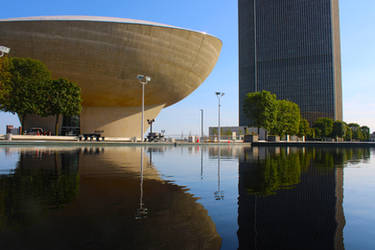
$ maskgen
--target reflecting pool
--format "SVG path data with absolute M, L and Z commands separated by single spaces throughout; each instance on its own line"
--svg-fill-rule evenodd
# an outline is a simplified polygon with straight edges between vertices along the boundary
M 215 146 L 95 147 L 0 147 L 0 249 L 375 249 L 375 194 L 375 150 L 368 148 L 309 147 L 303 148 L 270 147 Z

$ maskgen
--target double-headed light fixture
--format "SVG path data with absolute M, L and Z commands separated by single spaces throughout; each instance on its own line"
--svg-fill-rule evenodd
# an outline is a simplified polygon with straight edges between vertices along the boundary
M 9 54 L 10 52 L 10 48 L 4 46 L 0 46 L 0 57 L 4 56 L 4 54 Z

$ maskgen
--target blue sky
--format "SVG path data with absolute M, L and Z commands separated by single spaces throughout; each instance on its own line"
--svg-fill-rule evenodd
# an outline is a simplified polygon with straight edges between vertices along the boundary
M 226 93 L 222 100 L 222 107 L 221 122 L 222 126 L 238 126 L 238 33 L 237 0 L 190 0 L 186 1 L 176 0 L 117 0 L 97 1 L 93 0 L 59 1 L 34 0 L 30 1 L 13 1 L 2 2 L 1 7 L 0 18 L 54 15 L 85 15 L 119 17 L 153 21 L 195 30 L 203 31 L 216 36 L 223 41 L 223 48 L 218 62 L 212 73 L 200 87 L 188 97 L 176 104 L 163 110 L 157 118 L 153 128 L 157 130 L 165 129 L 167 134 L 180 135 L 181 133 L 188 134 L 200 134 L 200 108 L 205 110 L 205 134 L 208 126 L 215 126 L 217 122 L 217 101 L 214 91 L 222 91 Z M 371 129 L 375 131 L 375 34 L 374 30 L 375 18 L 374 12 L 375 6 L 375 1 L 371 0 L 354 1 L 350 0 L 340 0 L 340 7 L 343 86 L 344 120 L 368 125 Z M 18 118 L 12 115 L 0 112 L 0 134 L 5 132 L 5 124 L 19 125 Z

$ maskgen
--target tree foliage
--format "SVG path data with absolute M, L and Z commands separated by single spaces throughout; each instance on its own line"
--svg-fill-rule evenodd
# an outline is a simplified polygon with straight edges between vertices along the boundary
M 348 126 L 352 131 L 352 139 L 357 140 L 361 140 L 362 138 L 362 133 L 360 125 L 356 123 L 349 123 Z
M 344 122 L 342 121 L 336 120 L 338 121 L 333 122 L 332 135 L 333 138 L 340 137 L 338 138 L 343 138 L 345 134 L 346 128 L 345 128 L 346 126 Z
M 55 123 L 56 135 L 58 130 L 58 123 L 60 115 L 69 116 L 79 115 L 81 108 L 81 104 L 80 89 L 77 84 L 64 79 L 51 80 L 50 73 L 45 65 L 40 61 L 28 58 L 16 58 L 18 57 L 8 58 L 6 57 L 1 59 L 0 64 L 0 110 L 18 115 L 23 129 L 26 115 L 31 114 L 35 114 L 43 117 L 50 116 L 56 116 L 56 121 Z
M 333 126 L 333 120 L 329 118 L 324 117 L 322 118 L 318 118 L 313 124 L 313 128 L 315 129 L 316 135 L 317 137 L 321 138 L 326 137 L 330 137 L 332 132 Z
M 309 138 L 343 138 L 348 141 L 353 140 L 370 140 L 370 129 L 366 126 L 361 126 L 355 123 L 346 124 L 344 121 L 334 121 L 330 118 L 324 117 L 318 118 L 313 124 L 311 129 L 307 120 L 301 118 L 300 109 L 296 103 L 286 100 L 277 100 L 275 95 L 267 91 L 263 91 L 261 92 L 248 93 L 243 108 L 244 112 L 250 120 L 249 126 L 263 128 L 267 131 L 279 136 L 290 135 L 306 136 Z
M 300 121 L 299 125 L 299 129 L 298 136 L 303 137 L 301 136 L 306 136 L 310 137 L 311 135 L 311 130 L 309 122 L 305 119 L 302 118 Z
M 50 80 L 50 73 L 45 65 L 39 61 L 29 58 L 19 58 L 15 57 L 10 60 L 9 64 L 7 67 L 7 71 L 6 75 L 10 78 L 4 82 L 4 89 L 7 89 L 4 94 L 1 104 L 1 110 L 5 112 L 17 113 L 20 119 L 22 128 L 23 128 L 26 115 L 31 114 L 41 114 L 41 102 L 43 98 L 41 89 L 44 84 Z
M 0 109 L 2 109 L 2 106 L 6 100 L 5 98 L 9 95 L 9 87 L 10 76 L 11 76 L 9 71 L 11 63 L 10 58 L 6 56 L 2 56 L 4 57 L 0 57 Z
M 352 132 L 351 128 L 346 125 L 345 128 L 345 133 L 344 137 L 345 141 L 351 141 L 352 139 Z
M 41 116 L 55 116 L 55 134 L 58 135 L 58 127 L 59 119 L 60 115 L 71 117 L 72 116 L 79 115 L 81 111 L 81 104 L 80 89 L 77 84 L 69 81 L 65 79 L 61 79 L 48 81 L 43 87 L 43 93 L 46 95 L 42 103 Z
M 297 104 L 293 102 L 286 100 L 278 100 L 277 103 L 276 122 L 274 125 L 273 129 L 271 131 L 275 134 L 282 136 L 287 135 L 285 134 L 291 135 L 295 135 L 297 134 L 299 130 L 300 118 L 300 110 Z
M 248 93 L 246 97 L 243 109 L 245 113 L 251 122 L 250 126 L 254 126 L 258 128 L 263 128 L 269 131 L 275 126 L 276 120 L 276 112 L 277 102 L 276 95 L 272 94 L 268 91 L 264 90 L 260 92 Z
M 365 126 L 362 126 L 361 129 L 362 136 L 362 140 L 367 141 L 371 140 L 370 139 L 370 131 L 369 127 Z

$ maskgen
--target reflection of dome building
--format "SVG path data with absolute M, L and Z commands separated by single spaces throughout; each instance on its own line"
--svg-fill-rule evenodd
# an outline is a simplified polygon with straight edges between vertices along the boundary
M 52 72 L 54 78 L 62 77 L 77 82 L 82 89 L 83 109 L 80 118 L 80 125 L 81 133 L 91 133 L 95 131 L 104 131 L 103 136 L 114 136 L 129 137 L 139 135 L 139 131 L 141 104 L 141 87 L 136 78 L 137 74 L 145 74 L 151 76 L 152 82 L 146 87 L 145 96 L 145 130 L 148 126 L 146 119 L 155 118 L 162 108 L 169 106 L 186 97 L 204 81 L 213 69 L 219 56 L 222 44 L 220 40 L 205 33 L 193 31 L 156 23 L 118 18 L 90 17 L 41 17 L 6 19 L 0 20 L 1 44 L 12 48 L 12 56 L 29 57 L 38 59 L 45 63 Z M 42 120 L 46 128 L 53 128 L 53 121 L 38 118 L 34 119 L 28 118 L 25 126 L 41 126 Z
M 86 147 L 69 149 L 59 148 L 28 148 L 21 149 L 17 175 L 8 177 L 14 184 L 8 186 L 10 190 L 23 191 L 29 199 L 22 197 L 27 203 L 18 202 L 19 193 L 13 192 L 5 204 L 5 209 L 0 211 L 0 217 L 9 224 L 0 225 L 4 233 L 0 235 L 0 239 L 5 249 L 50 249 L 53 245 L 55 249 L 194 249 L 221 249 L 221 239 L 212 220 L 207 211 L 187 189 L 163 180 L 154 166 L 148 164 L 147 156 L 144 156 L 144 195 L 143 200 L 150 213 L 145 220 L 135 220 L 140 196 L 140 171 L 141 147 Z M 45 200 L 59 203 L 51 209 L 46 209 Z M 30 192 L 25 192 L 25 183 L 34 182 Z M 17 231 L 10 227 L 17 221 Z M 52 183 L 41 187 L 40 183 Z M 18 204 L 20 209 L 13 209 Z M 74 178 L 60 178 L 65 176 Z

